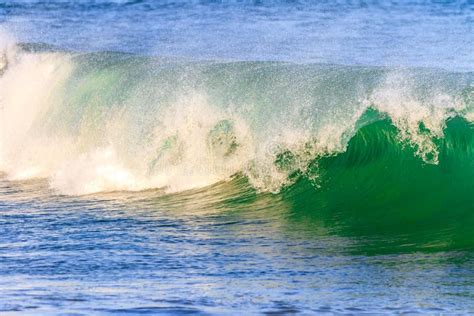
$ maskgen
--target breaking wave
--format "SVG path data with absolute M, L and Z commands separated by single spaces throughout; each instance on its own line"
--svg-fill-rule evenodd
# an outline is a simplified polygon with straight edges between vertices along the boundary
M 9 181 L 44 177 L 58 193 L 74 195 L 123 190 L 130 191 L 159 188 L 169 193 L 204 187 L 242 177 L 258 192 L 278 192 L 297 189 L 296 183 L 307 182 L 317 191 L 328 190 L 327 185 L 346 192 L 362 186 L 366 195 L 373 188 L 386 188 L 383 192 L 428 191 L 437 182 L 447 195 L 470 194 L 474 185 L 473 73 L 455 73 L 437 69 L 368 67 L 272 62 L 233 62 L 176 60 L 108 52 L 88 53 L 66 52 L 35 44 L 17 44 L 2 34 L 0 69 L 0 170 Z M 452 189 L 459 184 L 464 192 Z

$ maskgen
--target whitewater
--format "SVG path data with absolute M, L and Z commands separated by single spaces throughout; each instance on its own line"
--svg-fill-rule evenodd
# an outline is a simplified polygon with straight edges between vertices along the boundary
M 447 121 L 457 116 L 471 124 L 473 116 L 473 75 L 433 69 L 411 68 L 358 67 L 314 64 L 304 65 L 276 62 L 197 62 L 175 61 L 115 53 L 88 53 L 56 52 L 46 48 L 36 49 L 34 45 L 19 46 L 12 42 L 3 47 L 4 64 L 0 81 L 2 100 L 1 170 L 12 180 L 47 178 L 52 188 L 63 194 L 87 194 L 105 191 L 159 189 L 169 192 L 198 188 L 227 180 L 240 173 L 259 191 L 277 192 L 294 182 L 290 176 L 298 172 L 317 181 L 318 170 L 307 171 L 309 164 L 323 157 L 345 152 L 349 141 L 363 126 L 386 117 L 398 130 L 398 141 L 413 149 L 423 163 L 439 164 L 439 150 L 435 140 L 443 139 Z M 369 111 L 377 111 L 376 118 L 367 118 Z

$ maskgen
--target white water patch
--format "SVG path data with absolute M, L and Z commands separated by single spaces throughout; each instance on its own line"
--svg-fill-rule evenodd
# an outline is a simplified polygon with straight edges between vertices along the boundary
M 44 116 L 54 102 L 55 92 L 59 85 L 64 82 L 71 70 L 66 57 L 55 53 L 46 53 L 36 54 L 20 53 L 13 48 L 10 50 L 18 53 L 10 53 L 8 66 L 0 78 L 0 120 L 1 124 L 0 145 L 0 170 L 4 171 L 13 179 L 20 179 L 32 177 L 48 176 L 46 165 L 50 165 L 51 153 L 57 152 L 58 144 L 52 144 L 52 140 L 39 139 L 32 130 L 35 125 L 46 119 Z
M 474 112 L 472 111 L 468 112 L 467 112 L 465 116 L 466 120 L 471 123 L 474 123 Z
M 92 152 L 82 154 L 75 158 L 63 162 L 52 176 L 50 182 L 51 186 L 63 194 L 76 195 L 90 194 L 100 192 L 124 190 L 132 191 L 144 189 L 147 186 L 141 186 L 135 175 L 123 165 L 112 147 L 98 149 Z
M 201 187 L 229 179 L 233 175 L 241 170 L 254 156 L 254 147 L 251 132 L 244 120 L 230 109 L 222 109 L 211 106 L 204 94 L 199 93 L 193 93 L 181 97 L 175 103 L 160 113 L 156 120 L 153 141 L 147 154 L 147 171 L 154 186 L 164 188 L 169 192 L 173 192 Z M 213 135 L 223 122 L 231 125 L 230 130 L 221 132 L 225 135 Z M 220 146 L 226 150 L 218 150 L 212 147 L 212 137 L 222 137 Z M 233 143 L 227 143 L 232 139 Z
M 227 180 L 242 169 L 252 157 L 252 140 L 247 125 L 236 116 L 223 110 L 213 108 L 201 94 L 184 96 L 173 105 L 159 114 L 155 121 L 156 125 L 151 142 L 146 143 L 140 152 L 120 154 L 128 149 L 119 141 L 127 132 L 126 116 L 107 126 L 105 133 L 109 144 L 105 147 L 95 147 L 75 157 L 70 157 L 60 165 L 51 177 L 51 186 L 64 194 L 88 194 L 97 192 L 126 190 L 131 191 L 153 188 L 161 188 L 168 192 L 174 192 L 207 186 L 217 182 Z M 217 124 L 225 120 L 232 122 L 236 145 L 235 151 L 227 155 L 213 151 L 209 144 L 210 134 Z
M 57 94 L 63 91 L 62 86 L 75 67 L 68 56 L 54 53 L 32 53 L 20 52 L 0 78 L 1 114 L 1 161 L 0 170 L 4 171 L 10 180 L 21 180 L 31 178 L 48 178 L 52 187 L 63 194 L 87 194 L 104 191 L 131 190 L 140 190 L 159 187 L 171 192 L 206 186 L 229 178 L 240 170 L 251 158 L 252 136 L 244 121 L 230 110 L 212 107 L 203 94 L 193 93 L 183 96 L 169 107 L 156 113 L 155 126 L 151 141 L 144 143 L 139 152 L 131 153 L 124 140 L 131 132 L 127 115 L 104 109 L 105 113 L 101 118 L 107 120 L 96 125 L 96 112 L 89 113 L 85 110 L 76 134 L 70 135 L 59 128 L 60 124 L 51 124 L 53 129 L 44 130 L 41 125 L 53 118 L 48 116 L 68 101 L 66 96 Z M 217 151 L 210 146 L 210 132 L 222 121 L 232 124 L 231 139 L 235 139 L 235 148 L 229 153 Z M 176 148 L 162 149 L 169 136 L 174 138 Z M 220 144 L 224 148 L 233 144 Z
M 375 107 L 378 111 L 388 114 L 394 125 L 398 128 L 401 141 L 406 141 L 416 148 L 416 154 L 426 162 L 436 164 L 438 163 L 438 149 L 433 140 L 436 138 L 442 138 L 446 122 L 449 118 L 461 113 L 465 105 L 456 98 L 440 90 L 432 89 L 428 95 L 422 96 L 417 95 L 416 87 L 417 83 L 413 75 L 406 71 L 391 71 L 386 77 L 382 84 L 377 88 L 368 101 L 367 104 Z
M 355 114 L 354 117 L 350 122 L 343 122 L 323 125 L 318 129 L 317 133 L 302 129 L 283 129 L 277 138 L 272 138 L 258 146 L 256 150 L 255 158 L 248 163 L 244 168 L 244 172 L 253 187 L 260 191 L 265 191 L 277 193 L 285 186 L 291 185 L 296 180 L 289 177 L 292 173 L 297 172 L 306 173 L 309 165 L 315 158 L 342 152 L 346 149 L 346 144 L 344 134 L 348 133 L 354 125 L 358 118 Z M 291 159 L 285 166 L 280 166 L 277 162 L 279 156 L 289 152 Z M 317 174 L 308 175 L 312 180 L 316 180 Z

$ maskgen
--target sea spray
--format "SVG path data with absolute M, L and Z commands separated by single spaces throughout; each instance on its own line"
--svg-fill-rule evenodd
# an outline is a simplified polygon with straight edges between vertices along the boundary
M 28 50 L 9 44 L 8 66 L 0 77 L 1 123 L 1 169 L 11 180 L 37 177 L 48 178 L 53 189 L 66 194 L 85 194 L 106 191 L 158 188 L 171 192 L 197 188 L 232 179 L 233 175 L 242 174 L 256 190 L 276 192 L 293 184 L 302 177 L 310 179 L 318 187 L 319 159 L 344 153 L 351 140 L 364 125 L 387 119 L 396 129 L 398 142 L 413 149 L 413 155 L 424 164 L 440 164 L 440 143 L 444 138 L 447 122 L 455 117 L 469 118 L 472 113 L 472 73 L 453 73 L 432 69 L 394 69 L 379 67 L 357 67 L 311 64 L 305 65 L 271 62 L 201 62 L 177 61 L 115 53 L 88 53 L 58 52 L 50 49 Z

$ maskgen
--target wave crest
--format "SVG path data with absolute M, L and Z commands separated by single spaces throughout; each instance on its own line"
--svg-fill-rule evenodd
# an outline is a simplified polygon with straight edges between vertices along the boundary
M 0 142 L 0 168 L 10 180 L 37 177 L 49 178 L 52 187 L 64 194 L 85 194 L 103 191 L 161 188 L 173 192 L 196 188 L 231 179 L 236 174 L 243 174 L 256 190 L 278 192 L 304 177 L 321 186 L 319 166 L 324 159 L 345 153 L 363 129 L 383 121 L 396 129 L 396 143 L 370 148 L 357 159 L 367 160 L 385 148 L 410 147 L 414 156 L 429 164 L 440 164 L 444 150 L 455 143 L 445 144 L 447 124 L 456 116 L 472 122 L 473 90 L 472 73 L 452 73 L 429 69 L 390 69 L 375 67 L 352 67 L 328 65 L 302 65 L 262 62 L 182 62 L 110 53 L 81 54 L 50 51 L 30 51 L 17 48 L 13 60 L 0 76 L 1 127 Z

